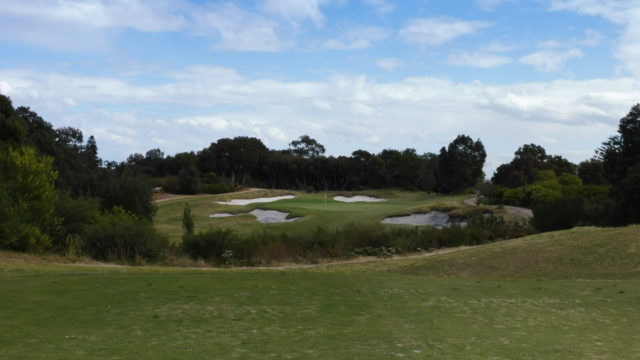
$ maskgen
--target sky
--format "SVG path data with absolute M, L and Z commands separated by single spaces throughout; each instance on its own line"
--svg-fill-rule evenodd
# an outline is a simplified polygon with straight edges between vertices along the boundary
M 404 1 L 382 0 L 268 0 L 246 1 L 178 0 L 0 0 L 0 93 L 9 96 L 15 106 L 28 106 L 56 127 L 73 126 L 96 138 L 101 158 L 109 161 L 124 161 L 128 155 L 159 148 L 168 156 L 183 151 L 198 151 L 223 137 L 258 136 L 270 149 L 282 149 L 305 133 L 327 147 L 327 155 L 349 155 L 358 148 L 377 153 L 384 149 L 414 148 L 418 153 L 437 152 L 461 133 L 482 141 L 488 153 L 484 171 L 489 178 L 497 166 L 510 161 L 518 147 L 531 143 L 543 146 L 551 155 L 561 155 L 576 163 L 591 158 L 601 143 L 616 132 L 619 121 L 640 98 L 640 0 L 426 0 Z

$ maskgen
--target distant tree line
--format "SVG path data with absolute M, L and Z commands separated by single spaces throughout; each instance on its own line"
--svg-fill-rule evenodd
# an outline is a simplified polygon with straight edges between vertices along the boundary
M 260 139 L 249 137 L 224 138 L 197 152 L 185 152 L 166 157 L 160 149 L 149 150 L 145 155 L 133 153 L 122 166 L 129 169 L 135 174 L 146 175 L 156 179 L 156 184 L 170 191 L 179 193 L 222 192 L 236 186 L 248 186 L 309 191 L 342 190 L 359 190 L 385 188 L 400 188 L 410 190 L 448 192 L 458 192 L 475 185 L 484 178 L 482 169 L 487 155 L 482 142 L 461 134 L 437 154 L 431 153 L 419 154 L 412 148 L 401 150 L 386 149 L 377 154 L 362 150 L 356 150 L 349 156 L 325 156 L 325 147 L 306 134 L 290 143 L 290 148 L 283 150 L 272 150 L 267 148 Z

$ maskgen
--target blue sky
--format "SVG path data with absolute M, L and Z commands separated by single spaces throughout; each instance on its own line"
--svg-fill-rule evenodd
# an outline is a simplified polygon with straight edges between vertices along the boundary
M 121 161 L 130 154 L 160 147 L 167 155 L 182 151 L 199 150 L 222 137 L 257 136 L 271 148 L 282 149 L 299 136 L 306 133 L 326 146 L 329 155 L 347 155 L 358 148 L 374 152 L 387 148 L 415 148 L 419 153 L 436 152 L 461 133 L 482 140 L 489 153 L 485 170 L 489 177 L 499 164 L 509 161 L 519 146 L 532 142 L 576 162 L 590 158 L 601 142 L 616 132 L 618 122 L 640 98 L 640 0 L 616 1 L 588 0 L 470 0 L 466 1 L 318 0 L 203 1 L 187 0 L 129 1 L 85 0 L 1 0 L 0 13 L 0 92 L 11 97 L 15 105 L 28 105 L 56 127 L 73 126 L 95 136 L 103 159 Z

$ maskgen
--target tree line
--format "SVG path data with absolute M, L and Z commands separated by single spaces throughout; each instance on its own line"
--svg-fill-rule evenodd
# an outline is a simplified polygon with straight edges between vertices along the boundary
M 133 153 L 121 166 L 129 169 L 136 174 L 146 175 L 156 179 L 156 184 L 172 192 L 191 194 L 199 192 L 223 192 L 235 186 L 248 186 L 309 191 L 344 190 L 360 190 L 386 188 L 399 188 L 410 190 L 448 192 L 457 192 L 473 186 L 484 177 L 482 169 L 487 155 L 482 142 L 465 135 L 459 135 L 446 147 L 442 147 L 439 154 L 429 153 L 419 154 L 412 147 L 402 150 L 386 149 L 377 154 L 362 150 L 356 150 L 349 156 L 325 156 L 325 147 L 306 134 L 291 142 L 288 149 L 280 150 L 268 149 L 259 138 L 249 137 L 224 138 L 212 143 L 208 147 L 196 152 L 185 152 L 166 157 L 160 149 L 148 150 L 145 155 Z

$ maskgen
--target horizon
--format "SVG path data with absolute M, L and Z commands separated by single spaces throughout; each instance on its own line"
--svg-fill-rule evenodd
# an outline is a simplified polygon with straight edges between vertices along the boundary
M 482 141 L 488 154 L 484 169 L 487 178 L 522 145 L 532 143 L 543 146 L 549 155 L 560 155 L 577 164 L 592 157 L 599 146 L 617 131 L 619 121 L 640 98 L 640 27 L 634 21 L 640 17 L 640 1 L 556 0 L 545 1 L 493 0 L 406 3 L 383 0 L 332 0 L 194 1 L 186 0 L 142 1 L 74 1 L 28 2 L 9 0 L 0 9 L 0 42 L 5 50 L 0 63 L 0 93 L 9 96 L 15 106 L 28 106 L 55 127 L 71 126 L 96 139 L 101 157 L 109 161 L 125 161 L 128 155 L 159 148 L 167 155 L 185 151 L 198 151 L 221 138 L 240 136 L 259 137 L 269 149 L 286 149 L 290 142 L 307 133 L 327 148 L 326 156 L 348 156 L 359 148 L 376 154 L 385 149 L 415 148 L 418 153 L 437 153 L 460 133 Z

